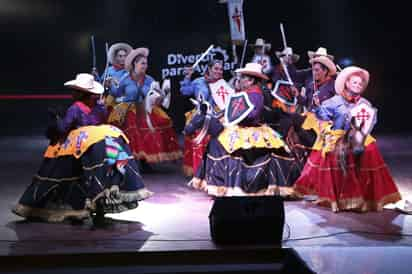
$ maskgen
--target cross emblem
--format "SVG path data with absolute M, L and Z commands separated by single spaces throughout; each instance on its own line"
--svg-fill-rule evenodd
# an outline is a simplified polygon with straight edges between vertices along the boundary
M 233 102 L 233 110 L 232 114 L 235 114 L 233 115 L 234 117 L 236 113 L 241 112 L 245 109 L 244 101 L 242 99 L 238 99 Z
M 78 136 L 76 142 L 76 153 L 79 154 L 80 152 L 80 150 L 82 142 L 88 138 L 88 136 L 87 132 L 81 131 Z
M 259 62 L 262 66 L 263 68 L 267 68 L 266 67 L 268 64 L 267 59 L 266 59 L 262 57 L 259 61 Z
M 363 108 L 355 115 L 357 116 L 355 116 L 358 121 L 361 120 L 363 122 L 369 120 L 370 116 L 370 114 L 366 111 L 367 110 Z
M 227 96 L 229 94 L 224 87 L 225 86 L 220 86 L 218 90 L 217 89 L 216 94 L 222 98 L 223 102 L 227 101 L 225 100 L 225 96 Z
M 232 18 L 235 22 L 238 28 L 238 31 L 241 32 L 241 19 L 240 21 L 241 15 L 236 5 L 235 10 L 235 11 L 233 15 L 232 14 Z

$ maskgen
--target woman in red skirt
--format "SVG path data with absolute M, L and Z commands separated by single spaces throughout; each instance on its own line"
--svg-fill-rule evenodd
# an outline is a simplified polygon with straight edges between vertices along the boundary
M 367 211 L 380 211 L 385 204 L 399 201 L 401 196 L 379 151 L 375 139 L 368 134 L 376 121 L 376 115 L 369 101 L 361 96 L 369 81 L 369 73 L 361 68 L 353 66 L 346 68 L 339 73 L 335 83 L 336 95 L 320 104 L 314 100 L 316 107 L 313 115 L 309 115 L 302 127 L 306 129 L 315 129 L 319 135 L 311 154 L 300 176 L 295 184 L 295 190 L 298 195 L 306 195 L 313 194 L 317 196 L 315 203 L 329 207 L 335 212 L 346 210 Z
M 109 122 L 119 126 L 123 129 L 130 141 L 130 145 L 136 159 L 142 160 L 142 164 L 149 163 L 155 163 L 163 161 L 167 161 L 176 160 L 182 157 L 182 153 L 180 149 L 172 121 L 166 113 L 160 106 L 160 101 L 148 112 L 144 105 L 145 98 L 153 88 L 154 79 L 146 73 L 148 65 L 148 59 L 149 50 L 145 48 L 138 48 L 131 51 L 127 57 L 125 63 L 125 67 L 129 74 L 123 81 L 119 83 L 117 89 L 113 84 L 110 93 L 115 99 L 118 104 L 115 107 L 109 118 Z

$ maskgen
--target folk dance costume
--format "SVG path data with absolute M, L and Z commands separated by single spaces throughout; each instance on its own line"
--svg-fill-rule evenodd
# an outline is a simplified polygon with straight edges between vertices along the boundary
M 303 168 L 304 164 L 316 137 L 315 133 L 311 130 L 306 130 L 302 129 L 301 125 L 305 119 L 302 106 L 298 103 L 300 94 L 298 90 L 303 84 L 298 77 L 295 63 L 299 60 L 300 56 L 294 53 L 292 47 L 288 47 L 281 51 L 274 52 L 280 61 L 280 63 L 274 69 L 271 77 L 274 84 L 273 90 L 271 91 L 272 99 L 270 103 L 269 112 L 266 112 L 265 121 L 270 123 L 271 126 L 281 134 L 291 150 L 294 157 L 294 161 L 300 170 Z
M 180 159 L 182 155 L 172 121 L 166 113 L 160 106 L 155 105 L 149 114 L 146 110 L 144 103 L 146 97 L 153 89 L 154 79 L 143 72 L 138 75 L 133 71 L 140 61 L 135 60 L 144 60 L 146 66 L 147 58 L 149 51 L 145 48 L 137 48 L 130 53 L 126 59 L 126 68 L 131 74 L 123 80 L 117 88 L 112 85 L 110 93 L 118 103 L 109 117 L 108 122 L 122 128 L 129 140 L 133 154 L 136 159 L 143 160 L 149 163 L 155 163 Z
M 104 121 L 104 109 L 99 105 L 92 108 L 84 102 L 76 101 L 68 110 L 63 118 L 56 117 L 54 125 L 50 125 L 48 129 L 48 136 L 51 141 L 49 146 L 44 154 L 44 159 L 37 174 L 33 176 L 32 182 L 26 190 L 13 210 L 15 214 L 29 219 L 33 218 L 51 222 L 60 222 L 68 218 L 81 219 L 90 217 L 92 213 L 99 209 L 106 213 L 120 212 L 137 207 L 139 201 L 149 197 L 153 194 L 145 188 L 138 172 L 138 167 L 132 156 L 126 137 L 119 129 L 108 125 L 101 125 Z M 89 74 L 78 74 L 75 80 L 67 82 L 64 84 L 84 94 L 83 98 L 91 98 L 86 93 L 102 94 L 104 88 L 97 82 L 93 82 L 93 76 Z
M 253 63 L 257 63 L 261 65 L 262 67 L 262 71 L 265 75 L 269 75 L 272 73 L 273 65 L 272 67 L 272 62 L 270 56 L 266 54 L 266 51 L 269 51 L 271 47 L 271 44 L 267 43 L 261 38 L 257 38 L 255 44 L 253 45 L 255 49 L 255 53 L 251 61 Z
M 117 81 L 120 81 L 124 75 L 128 73 L 125 67 L 124 61 L 127 56 L 132 50 L 132 48 L 129 44 L 125 43 L 116 43 L 111 45 L 107 53 L 108 62 L 109 66 L 105 70 L 101 76 L 95 75 L 95 79 L 103 84 L 103 80 L 108 78 L 112 78 Z
M 109 81 L 114 83 L 117 87 L 129 74 L 125 68 L 125 60 L 127 56 L 133 49 L 129 44 L 125 43 L 116 43 L 111 45 L 109 49 L 107 55 L 109 65 L 110 64 L 101 76 L 95 74 L 95 79 L 100 82 L 107 87 L 107 84 L 103 81 Z M 105 99 L 105 104 L 109 111 L 110 112 L 116 104 L 114 97 L 108 94 Z
M 204 76 L 197 78 L 191 82 L 189 74 L 180 83 L 180 91 L 182 95 L 195 97 L 196 100 L 208 102 L 212 108 L 214 115 L 219 115 L 222 111 L 213 99 L 209 84 L 213 84 L 222 79 L 222 75 L 218 73 L 218 77 L 212 77 L 210 74 L 212 70 L 219 69 L 221 70 L 222 63 L 218 60 L 213 60 L 208 65 L 208 69 Z M 185 134 L 184 139 L 183 173 L 187 176 L 193 176 L 201 163 L 208 143 L 210 138 L 208 135 L 198 143 L 193 142 L 199 133 L 199 129 L 190 134 Z M 196 113 L 195 109 L 185 113 L 185 125 L 188 125 Z
M 235 71 L 245 75 L 252 75 L 255 83 L 246 87 L 239 97 L 235 103 L 229 101 L 227 113 L 234 113 L 241 109 L 245 112 L 247 101 L 250 101 L 252 110 L 246 115 L 241 115 L 240 124 L 224 127 L 218 119 L 210 114 L 196 114 L 192 120 L 185 128 L 185 133 L 190 134 L 203 125 L 208 120 L 208 132 L 211 137 L 202 164 L 189 184 L 193 187 L 204 191 L 213 196 L 273 195 L 279 191 L 278 185 L 286 184 L 288 180 L 296 178 L 288 178 L 283 174 L 281 160 L 288 157 L 287 148 L 277 132 L 261 122 L 263 106 L 263 96 L 262 91 L 256 83 L 257 79 L 268 79 L 262 72 L 260 64 L 248 63 L 245 68 Z M 240 106 L 231 107 L 237 104 Z
M 308 51 L 309 63 L 313 66 L 310 68 L 297 70 L 295 66 L 288 67 L 289 72 L 297 87 L 304 88 L 304 92 L 299 94 L 298 101 L 299 106 L 303 107 L 307 110 L 311 111 L 313 107 L 313 102 L 316 97 L 321 103 L 335 95 L 334 84 L 336 76 L 336 66 L 334 62 L 334 56 L 328 54 L 326 48 L 321 47 L 316 51 Z M 315 77 L 315 80 L 312 78 Z
M 320 107 L 315 108 L 315 116 L 308 116 L 302 127 L 316 129 L 319 134 L 318 139 L 300 177 L 295 184 L 295 190 L 299 195 L 314 194 L 318 196 L 316 203 L 322 205 L 330 207 L 335 212 L 346 210 L 369 211 L 380 211 L 386 203 L 396 202 L 402 198 L 377 147 L 375 139 L 368 134 L 364 139 L 364 146 L 358 146 L 348 147 L 348 140 L 356 140 L 356 134 L 362 133 L 362 127 L 366 122 L 373 124 L 372 118 L 365 108 L 370 108 L 370 102 L 359 96 L 369 82 L 369 72 L 357 67 L 347 67 L 339 73 L 335 83 L 336 95 L 330 99 L 323 102 Z M 358 132 L 350 127 L 359 127 Z M 352 135 L 352 139 L 347 137 Z

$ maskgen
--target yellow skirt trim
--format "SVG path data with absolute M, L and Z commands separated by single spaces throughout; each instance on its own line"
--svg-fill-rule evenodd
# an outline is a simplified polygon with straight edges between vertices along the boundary
M 112 137 L 117 138 L 121 136 L 128 143 L 129 141 L 121 130 L 111 125 L 101 125 L 99 126 L 89 126 L 81 127 L 75 130 L 71 131 L 64 142 L 48 147 L 45 152 L 44 155 L 45 158 L 54 158 L 62 156 L 73 156 L 79 159 L 86 150 L 92 145 L 102 140 L 106 137 Z
M 241 149 L 262 148 L 276 149 L 279 148 L 286 147 L 285 143 L 281 138 L 279 134 L 267 125 L 263 125 L 256 127 L 242 127 L 235 125 L 237 126 L 228 127 L 223 130 L 218 137 L 218 140 L 222 145 L 228 153 L 232 153 L 237 150 Z

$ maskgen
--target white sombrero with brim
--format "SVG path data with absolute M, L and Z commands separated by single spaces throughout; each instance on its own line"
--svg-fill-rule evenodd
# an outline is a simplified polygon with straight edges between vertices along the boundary
M 318 63 L 322 64 L 328 68 L 330 76 L 335 75 L 337 71 L 336 66 L 333 61 L 329 58 L 325 56 L 318 56 L 320 57 L 315 57 L 309 60 L 309 63 L 313 65 L 314 63 Z
M 119 50 L 125 50 L 126 52 L 126 57 L 133 49 L 129 44 L 125 43 L 114 43 L 116 44 L 111 45 L 108 51 L 107 56 L 108 60 L 110 64 L 113 64 L 116 53 Z
M 327 57 L 333 61 L 334 60 L 334 56 L 327 53 L 327 49 L 323 47 L 319 47 L 315 52 L 313 51 L 307 51 L 309 59 L 315 58 L 316 57 L 323 56 Z
M 287 47 L 282 51 L 276 51 L 275 53 L 278 58 L 280 58 L 286 56 L 292 56 L 292 62 L 295 63 L 299 60 L 300 56 L 298 54 L 294 54 L 292 49 L 291 47 Z
M 147 58 L 149 54 L 149 49 L 145 48 L 136 48 L 130 52 L 126 58 L 125 63 L 125 67 L 127 71 L 129 71 L 133 68 L 133 64 L 132 63 L 136 56 L 141 55 Z
M 94 76 L 90 74 L 86 73 L 81 73 L 76 75 L 76 79 L 74 80 L 68 81 L 64 83 L 64 86 L 67 86 L 72 88 L 78 90 L 94 94 L 101 94 L 104 92 L 104 88 L 99 82 L 95 81 L 94 80 Z
M 370 76 L 368 71 L 359 67 L 353 66 L 349 66 L 340 71 L 335 81 L 335 90 L 337 94 L 342 94 L 343 91 L 345 87 L 345 82 L 347 81 L 348 77 L 354 74 L 359 74 L 365 82 L 364 87 L 365 90 L 367 86 L 368 85 Z
M 267 49 L 268 50 L 272 49 L 271 48 L 271 44 L 269 43 L 265 43 L 264 39 L 260 38 L 257 38 L 254 45 L 253 43 L 251 46 L 256 47 L 262 47 Z
M 235 70 L 236 74 L 237 73 L 254 76 L 260 78 L 267 80 L 270 78 L 263 73 L 262 72 L 262 65 L 261 65 L 257 63 L 247 63 L 245 67 Z

